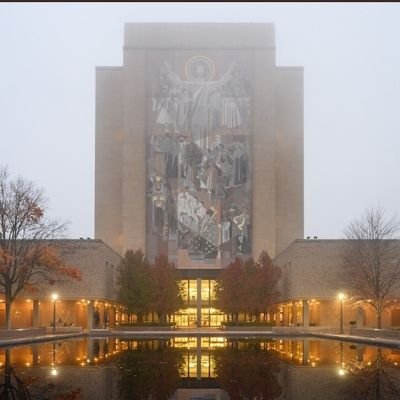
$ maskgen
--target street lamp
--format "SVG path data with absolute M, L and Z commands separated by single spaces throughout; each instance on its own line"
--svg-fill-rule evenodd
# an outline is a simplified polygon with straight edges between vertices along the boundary
M 338 296 L 338 298 L 340 302 L 340 329 L 339 333 L 342 334 L 344 334 L 343 325 L 343 301 L 345 298 L 346 297 L 345 294 L 341 293 L 339 293 Z
M 57 293 L 53 293 L 51 296 L 53 303 L 53 334 L 57 333 L 56 332 L 56 300 L 58 299 L 58 295 Z

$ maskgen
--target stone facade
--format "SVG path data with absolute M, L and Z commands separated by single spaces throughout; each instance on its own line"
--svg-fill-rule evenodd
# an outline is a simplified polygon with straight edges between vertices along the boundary
M 75 240 L 55 240 L 50 243 L 52 247 L 56 248 L 59 255 L 67 265 L 73 266 L 79 269 L 81 276 L 81 281 L 66 279 L 58 284 L 42 286 L 39 291 L 28 295 L 32 299 L 40 299 L 49 298 L 53 292 L 57 292 L 60 298 L 65 300 L 84 299 L 90 300 L 101 299 L 106 299 L 110 301 L 116 301 L 118 292 L 117 289 L 117 270 L 121 257 L 112 249 L 106 244 L 100 240 L 85 239 L 79 239 Z
M 274 28 L 272 24 L 136 24 L 125 24 L 123 67 L 98 67 L 96 71 L 96 149 L 95 236 L 103 240 L 121 254 L 128 249 L 142 248 L 151 258 L 160 253 L 167 253 L 179 268 L 221 268 L 238 254 L 258 256 L 263 249 L 273 256 L 288 246 L 293 240 L 303 237 L 303 69 L 298 67 L 277 67 L 275 61 L 275 47 Z M 193 216 L 186 211 L 189 201 Z M 197 150 L 199 161 L 194 159 Z
M 341 264 L 340 253 L 343 248 L 343 241 L 339 240 L 297 240 L 275 258 L 274 262 L 282 268 L 283 272 L 283 277 L 280 283 L 281 287 L 279 288 L 283 299 L 287 300 L 292 299 L 308 299 L 312 298 L 329 299 L 336 297 L 338 292 L 343 292 L 346 288 L 346 284 L 343 278 L 345 276 Z
M 280 300 L 278 306 L 281 315 L 277 318 L 282 326 L 312 325 L 338 328 L 340 323 L 340 302 L 338 298 L 339 293 L 345 294 L 347 299 L 343 301 L 344 312 L 343 316 L 345 329 L 349 331 L 349 321 L 355 321 L 358 327 L 376 327 L 376 319 L 374 309 L 369 306 L 358 306 L 350 300 L 355 293 L 349 285 L 347 277 L 349 272 L 345 270 L 343 266 L 342 255 L 346 240 L 311 240 L 297 240 L 275 258 L 274 263 L 282 268 L 283 276 L 279 284 Z M 382 327 L 398 326 L 400 322 L 400 311 L 395 305 L 385 310 L 382 316 Z
M 81 281 L 61 277 L 59 281 L 52 285 L 48 284 L 36 285 L 34 291 L 23 291 L 12 304 L 11 315 L 12 328 L 40 327 L 48 327 L 53 324 L 54 303 L 51 299 L 52 293 L 57 293 L 58 299 L 55 304 L 56 316 L 56 325 L 58 329 L 65 328 L 78 328 L 89 329 L 93 327 L 112 327 L 122 313 L 117 301 L 118 290 L 117 283 L 117 270 L 121 257 L 110 247 L 100 240 L 80 240 L 57 240 L 49 241 L 49 245 L 55 249 L 67 266 L 75 267 L 80 271 Z M 5 304 L 0 302 L 0 326 L 5 324 Z

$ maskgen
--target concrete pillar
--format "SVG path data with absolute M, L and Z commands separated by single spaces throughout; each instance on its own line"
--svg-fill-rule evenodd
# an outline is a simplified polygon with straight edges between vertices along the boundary
M 37 300 L 33 300 L 33 309 L 32 320 L 32 324 L 33 328 L 38 328 L 40 323 L 40 318 L 39 305 L 39 301 Z
M 288 304 L 284 307 L 284 324 L 285 326 L 289 326 L 291 321 L 291 315 L 290 317 L 291 310 L 291 306 L 292 305 Z
M 121 315 L 120 311 L 116 306 L 115 310 L 114 323 L 114 325 L 120 325 L 121 321 Z
M 87 330 L 91 330 L 93 327 L 93 318 L 94 308 L 94 304 L 91 300 L 91 302 L 87 304 Z
M 290 305 L 284 305 L 283 308 L 283 325 L 285 326 L 289 326 L 289 309 Z
M 294 327 L 295 326 L 297 325 L 297 304 L 294 302 L 293 301 L 292 308 L 292 321 L 291 321 Z
M 308 327 L 309 325 L 309 304 L 307 300 L 303 300 L 303 325 L 304 327 Z
M 201 326 L 201 315 L 202 308 L 201 289 L 201 278 L 197 278 L 197 327 L 200 328 Z
M 73 314 L 72 318 L 73 326 L 78 326 L 78 314 L 80 310 L 79 307 L 80 305 L 75 302 L 71 301 L 71 309 L 73 309 Z
M 146 109 L 147 105 L 146 88 L 147 81 L 146 76 L 146 51 L 137 49 L 125 49 L 124 54 L 123 83 L 123 106 L 122 110 L 123 128 L 120 132 L 123 136 L 122 141 L 122 226 L 123 253 L 129 249 L 141 249 L 146 255 L 146 187 L 147 183 L 146 174 L 146 120 L 147 114 Z M 113 169 L 114 174 L 112 180 L 116 180 L 119 170 Z M 109 212 L 109 208 L 103 209 Z M 107 110 L 108 119 L 110 114 Z M 105 159 L 110 156 L 106 154 Z
M 364 325 L 364 312 L 363 307 L 359 306 L 356 310 L 356 324 L 357 328 L 362 328 Z

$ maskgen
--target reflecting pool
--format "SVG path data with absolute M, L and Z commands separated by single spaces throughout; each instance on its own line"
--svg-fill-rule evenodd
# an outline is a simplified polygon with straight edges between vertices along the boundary
M 293 340 L 208 337 L 179 337 L 164 339 L 111 338 L 67 340 L 7 348 L 0 348 L 0 399 L 54 399 L 58 400 L 89 399 L 99 400 L 124 399 L 180 399 L 184 400 L 267 399 L 339 399 L 343 400 L 366 399 L 400 399 L 400 349 L 382 348 L 326 340 L 298 339 Z

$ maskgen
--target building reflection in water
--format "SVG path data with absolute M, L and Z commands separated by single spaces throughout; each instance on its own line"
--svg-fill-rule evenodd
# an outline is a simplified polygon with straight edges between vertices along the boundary
M 400 351 L 396 349 L 371 347 L 363 345 L 322 340 L 230 339 L 219 337 L 179 337 L 167 339 L 124 339 L 106 338 L 51 342 L 0 350 L 0 399 L 7 399 L 126 399 L 205 399 L 209 400 L 240 399 L 355 399 L 391 400 L 400 398 Z

